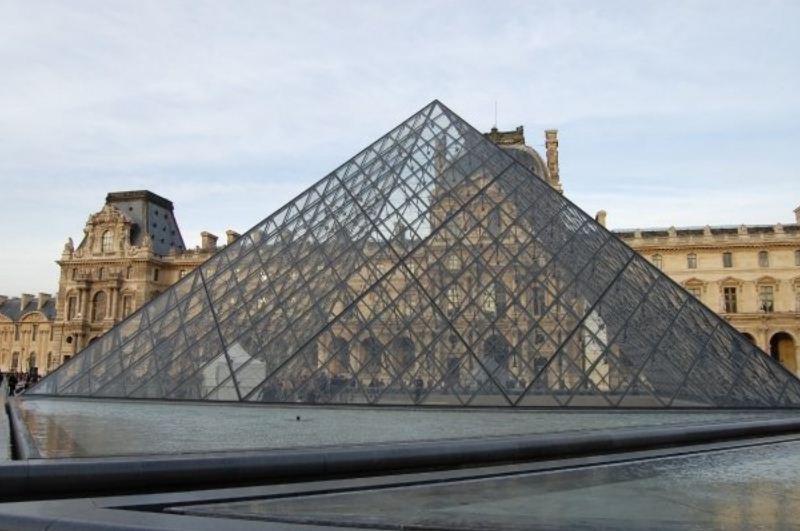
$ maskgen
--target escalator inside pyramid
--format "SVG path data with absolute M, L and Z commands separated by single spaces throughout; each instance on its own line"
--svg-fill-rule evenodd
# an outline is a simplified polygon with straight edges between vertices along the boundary
M 499 146 L 435 100 L 281 208 L 93 343 L 27 393 L 37 395 L 276 403 L 393 405 L 452 407 L 470 406 L 635 408 L 796 407 L 800 404 L 800 381 L 565 197 L 536 153 L 519 145 Z

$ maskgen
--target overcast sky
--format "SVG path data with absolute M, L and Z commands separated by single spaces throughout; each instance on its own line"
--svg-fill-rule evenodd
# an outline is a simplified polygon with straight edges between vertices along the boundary
M 56 260 L 68 235 L 79 242 L 87 215 L 100 209 L 108 191 L 148 189 L 172 200 L 187 246 L 198 245 L 200 231 L 244 231 L 435 97 L 482 131 L 492 127 L 496 100 L 501 130 L 524 125 L 528 143 L 540 150 L 545 128 L 559 128 L 561 175 L 566 194 L 589 213 L 607 209 L 611 228 L 790 222 L 800 201 L 800 30 L 800 1 L 580 1 L 524 2 L 408 1 L 233 2 L 0 0 L 0 294 L 56 290 L 58 279 Z

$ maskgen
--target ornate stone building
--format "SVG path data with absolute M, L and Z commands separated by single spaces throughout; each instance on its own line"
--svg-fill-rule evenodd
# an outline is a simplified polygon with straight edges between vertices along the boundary
M 84 229 L 84 236 L 78 246 L 69 238 L 57 263 L 60 267 L 59 290 L 55 299 L 43 292 L 36 298 L 27 294 L 15 299 L 0 298 L 0 370 L 29 371 L 33 366 L 41 373 L 46 373 L 58 366 L 121 320 L 193 269 L 217 250 L 217 237 L 207 232 L 202 233 L 202 244 L 198 248 L 187 250 L 174 216 L 172 202 L 148 191 L 110 192 L 102 209 L 90 216 Z M 228 239 L 235 239 L 236 233 L 228 231 Z
M 49 294 L 39 293 L 37 298 L 27 293 L 17 298 L 0 297 L 0 370 L 20 370 L 27 371 L 29 367 L 38 367 L 42 370 L 55 368 L 63 361 L 53 349 L 53 341 L 55 330 L 56 302 Z
M 738 329 L 765 351 L 769 353 L 793 373 L 798 374 L 800 366 L 800 350 L 797 343 L 800 338 L 800 207 L 794 211 L 796 222 L 788 224 L 677 228 L 615 231 L 624 241 Z M 598 213 L 598 220 L 605 222 L 605 212 Z

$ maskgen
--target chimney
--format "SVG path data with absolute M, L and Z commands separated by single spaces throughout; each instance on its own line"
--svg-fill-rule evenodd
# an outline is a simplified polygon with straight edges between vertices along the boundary
M 605 210 L 601 210 L 596 213 L 595 219 L 601 226 L 606 227 L 607 212 Z
M 227 236 L 226 243 L 229 245 L 235 242 L 240 236 L 240 234 L 230 229 L 226 231 L 226 238 Z
M 800 224 L 800 206 L 794 210 L 796 221 L 797 224 Z
M 22 293 L 20 299 L 20 311 L 24 313 L 26 306 L 33 300 L 33 296 L 32 294 Z
M 42 311 L 47 302 L 51 299 L 51 294 L 40 292 L 38 294 L 37 306 L 37 310 Z
M 201 246 L 202 250 L 209 250 L 213 251 L 216 250 L 217 243 L 218 237 L 210 232 L 204 231 L 201 234 Z
M 547 165 L 549 176 L 549 184 L 555 189 L 560 192 L 564 192 L 560 182 L 558 155 L 558 129 L 549 129 L 545 131 L 545 141 Z

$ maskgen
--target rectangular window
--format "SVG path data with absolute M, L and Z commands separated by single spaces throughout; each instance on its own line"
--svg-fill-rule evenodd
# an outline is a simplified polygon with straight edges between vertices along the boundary
M 800 313 L 800 292 L 799 290 L 796 294 L 795 312 Z
M 75 297 L 71 297 L 68 299 L 67 310 L 67 318 L 70 320 L 74 319 L 76 314 L 77 300 Z
M 737 313 L 737 296 L 735 287 L 725 287 L 723 292 L 724 296 L 724 313 Z
M 758 254 L 758 261 L 759 267 L 769 267 L 769 255 L 767 251 L 760 251 Z
M 725 268 L 729 268 L 733 267 L 732 254 L 731 252 L 724 252 L 722 255 L 723 267 Z
M 691 295 L 698 299 L 700 299 L 701 295 L 701 288 L 697 287 L 689 287 L 688 290 Z
M 37 325 L 33 325 L 32 328 L 32 336 L 31 340 L 34 341 L 36 341 L 37 335 Z
M 693 253 L 691 253 L 687 255 L 687 268 L 690 269 L 696 269 L 697 267 L 697 255 Z
M 158 281 L 159 279 L 159 269 L 155 268 L 157 269 L 154 269 L 153 277 L 153 281 Z
M 773 286 L 759 286 L 759 296 L 760 310 L 766 313 L 772 313 L 774 310 L 774 299 Z
M 659 269 L 663 269 L 663 259 L 661 255 L 657 254 L 652 256 L 652 264 Z
M 796 250 L 794 253 L 795 260 L 795 264 L 796 266 L 800 266 L 800 250 Z

